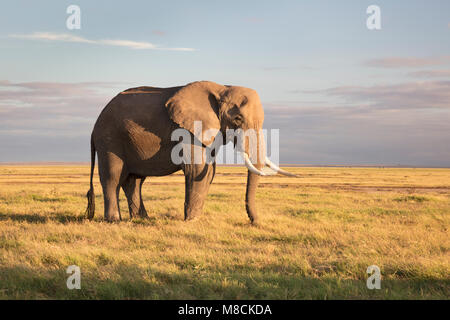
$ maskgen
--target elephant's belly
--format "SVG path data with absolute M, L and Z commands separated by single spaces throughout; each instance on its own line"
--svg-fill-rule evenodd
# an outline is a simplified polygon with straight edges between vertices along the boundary
M 180 170 L 181 170 L 181 166 L 173 164 L 170 159 L 165 159 L 165 157 L 158 157 L 145 160 L 132 161 L 129 163 L 127 163 L 127 168 L 130 173 L 140 176 L 164 176 L 169 175 Z
M 145 168 L 141 167 L 137 168 L 132 168 L 135 170 L 130 170 L 130 173 L 137 176 L 149 177 L 154 176 L 166 176 L 181 170 L 181 166 L 174 166 L 169 168 L 165 167 L 158 167 L 151 165 L 147 164 L 146 163 Z

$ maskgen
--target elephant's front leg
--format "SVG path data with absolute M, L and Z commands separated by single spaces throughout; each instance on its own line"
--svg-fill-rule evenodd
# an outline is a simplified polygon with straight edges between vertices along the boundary
M 202 213 L 204 202 L 215 173 L 215 162 L 210 164 L 186 164 L 183 169 L 185 176 L 185 199 L 184 208 L 185 220 L 191 220 Z

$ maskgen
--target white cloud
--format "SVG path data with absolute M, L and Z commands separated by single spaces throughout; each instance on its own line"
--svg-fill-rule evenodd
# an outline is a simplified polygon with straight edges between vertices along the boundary
M 141 42 L 126 40 L 100 40 L 99 43 L 101 44 L 115 46 L 121 46 L 130 48 L 135 49 L 155 49 L 158 47 L 157 46 L 151 43 L 147 42 Z
M 137 41 L 118 39 L 107 39 L 93 40 L 82 37 L 69 34 L 62 33 L 40 32 L 36 32 L 31 34 L 12 34 L 8 36 L 12 38 L 31 40 L 56 41 L 78 43 L 82 43 L 113 46 L 125 47 L 133 49 L 161 50 L 178 51 L 196 51 L 192 48 L 175 47 L 173 48 L 160 46 L 149 42 L 143 41 Z
M 37 40 L 62 41 L 67 42 L 93 43 L 95 42 L 81 37 L 68 34 L 60 34 L 44 32 L 36 32 L 32 34 L 15 34 L 9 35 L 9 37 L 14 38 Z

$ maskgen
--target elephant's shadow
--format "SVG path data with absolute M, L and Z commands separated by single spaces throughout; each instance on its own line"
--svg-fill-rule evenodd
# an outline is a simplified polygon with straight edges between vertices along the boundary
M 63 224 L 72 223 L 80 223 L 84 220 L 84 216 L 77 216 L 64 213 L 58 213 L 49 215 L 35 214 L 12 213 L 10 214 L 0 213 L 0 221 L 11 220 L 17 222 L 24 222 L 38 224 L 43 224 L 47 223 L 51 221 L 58 222 Z

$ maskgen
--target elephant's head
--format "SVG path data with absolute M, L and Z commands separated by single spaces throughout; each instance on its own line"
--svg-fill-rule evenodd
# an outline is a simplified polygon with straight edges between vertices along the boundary
M 265 155 L 265 144 L 262 130 L 264 119 L 264 112 L 258 95 L 255 90 L 237 86 L 224 86 L 213 82 L 201 81 L 189 84 L 181 89 L 165 103 L 171 119 L 181 127 L 187 129 L 195 136 L 200 139 L 205 146 L 210 146 L 214 141 L 216 135 L 220 131 L 225 142 L 226 137 L 230 137 L 228 130 L 233 129 L 240 133 L 234 136 L 235 145 L 242 153 L 248 172 L 248 177 L 246 197 L 246 209 L 252 223 L 257 223 L 257 216 L 255 208 L 255 194 L 260 175 L 266 175 L 277 172 L 282 174 L 294 176 L 275 165 Z M 202 121 L 202 132 L 194 132 L 194 121 Z M 272 169 L 269 173 L 262 170 L 266 164 Z

